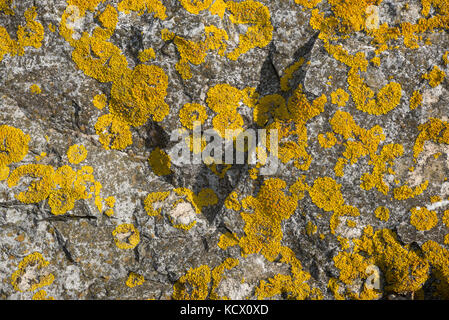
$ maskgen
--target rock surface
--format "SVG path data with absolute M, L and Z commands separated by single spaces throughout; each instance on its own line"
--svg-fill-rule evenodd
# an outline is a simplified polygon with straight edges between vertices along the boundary
M 338 0 L 166 0 L 41 0 L 0 0 L 0 286 L 0 299 L 394 299 L 447 299 L 449 295 L 449 88 L 446 73 L 449 68 L 449 3 L 445 0 L 363 0 L 355 2 Z M 263 162 L 238 164 L 174 164 L 173 152 L 178 144 L 169 137 L 178 129 L 192 138 L 195 120 L 202 122 L 202 130 L 215 129 L 220 134 L 229 129 L 278 129 L 278 168 L 273 175 L 263 175 Z

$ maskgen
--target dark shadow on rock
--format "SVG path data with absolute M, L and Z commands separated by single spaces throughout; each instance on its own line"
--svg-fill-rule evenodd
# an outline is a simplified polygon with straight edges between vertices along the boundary
M 225 200 L 232 191 L 236 188 L 243 177 L 248 174 L 248 154 L 246 153 L 244 158 L 245 164 L 232 164 L 227 173 L 223 178 L 215 177 L 212 186 L 210 179 L 214 174 L 206 164 L 192 165 L 177 169 L 170 175 L 165 177 L 165 180 L 176 188 L 183 187 L 189 188 L 196 194 L 205 188 L 211 188 L 218 195 L 218 202 L 216 205 L 204 208 L 203 213 L 210 224 L 216 223 L 217 214 L 222 210 Z M 281 92 L 280 85 L 280 74 L 276 69 L 273 62 L 273 54 L 277 51 L 273 42 L 271 42 L 268 48 L 268 54 L 264 62 L 260 71 L 260 82 L 256 89 L 260 96 L 272 94 L 280 94 L 287 100 L 292 95 L 293 89 L 285 93 Z M 316 33 L 310 40 L 296 51 L 293 55 L 296 63 L 302 56 L 306 60 L 310 57 L 312 49 L 319 33 Z M 295 78 L 291 81 L 297 88 L 298 84 L 303 84 L 306 73 L 303 67 L 295 73 Z M 165 135 L 164 141 L 169 141 L 168 135 L 156 124 L 151 124 L 151 130 L 155 132 L 156 136 Z M 260 128 L 256 123 L 252 122 L 244 129 L 252 129 L 256 131 Z M 151 138 L 148 147 L 154 147 L 154 143 L 160 138 Z M 262 185 L 264 178 L 259 176 L 257 182 L 258 186 Z M 224 168 L 224 165 L 217 165 L 217 170 L 219 171 Z M 233 172 L 234 178 L 229 177 L 229 172 Z M 166 148 L 167 144 L 162 146 Z M 235 158 L 235 149 L 234 151 L 234 160 Z

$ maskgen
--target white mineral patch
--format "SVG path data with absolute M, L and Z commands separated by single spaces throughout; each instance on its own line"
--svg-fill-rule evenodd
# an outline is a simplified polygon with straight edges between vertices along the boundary
M 62 279 L 64 279 L 64 288 L 68 290 L 79 290 L 80 288 L 80 271 L 78 267 L 76 266 L 69 266 L 65 271 L 63 275 Z
M 219 287 L 217 289 L 217 294 L 220 296 L 225 296 L 233 300 L 241 300 L 250 295 L 252 290 L 253 290 L 253 286 L 251 286 L 247 283 L 241 283 L 238 279 L 228 278 L 224 278 L 220 283 Z
M 435 203 L 429 204 L 431 205 L 426 206 L 427 209 L 432 211 L 440 208 L 449 205 L 449 200 L 444 200 Z
M 182 202 L 176 205 L 176 206 L 169 214 L 173 219 L 175 224 L 189 225 L 191 223 L 195 220 L 195 217 L 196 213 L 193 207 L 190 203 L 186 202 Z

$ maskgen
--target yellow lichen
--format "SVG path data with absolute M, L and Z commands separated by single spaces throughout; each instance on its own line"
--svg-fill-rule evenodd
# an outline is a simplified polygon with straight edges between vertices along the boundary
M 154 204 L 158 202 L 162 202 L 163 201 L 169 196 L 170 192 L 156 192 L 148 194 L 144 201 L 144 206 L 146 211 L 148 215 L 152 216 L 156 216 L 161 214 L 161 208 L 154 208 Z
M 345 107 L 349 99 L 349 94 L 344 90 L 340 88 L 337 89 L 337 90 L 331 93 L 331 95 L 332 103 L 337 105 L 340 107 Z
M 446 66 L 449 65 L 449 51 L 446 51 L 444 55 L 443 56 L 443 61 Z
M 49 265 L 49 262 L 45 260 L 41 253 L 35 252 L 29 255 L 28 255 L 20 262 L 17 270 L 12 274 L 11 279 L 11 284 L 13 285 L 14 289 L 20 292 L 31 291 L 50 285 L 54 280 L 54 275 L 48 272 L 45 272 L 45 268 Z
M 410 109 L 413 110 L 420 106 L 423 100 L 422 94 L 421 94 L 419 90 L 415 91 L 414 91 L 412 96 L 410 100 Z
M 172 173 L 171 168 L 170 170 L 171 166 L 170 156 L 165 152 L 158 147 L 152 151 L 148 160 L 149 163 L 153 171 L 156 175 L 161 176 L 168 175 Z
M 231 209 L 235 211 L 240 211 L 241 207 L 240 203 L 238 199 L 238 194 L 234 191 L 232 192 L 231 192 L 225 200 L 224 204 L 226 208 Z
M 262 48 L 268 45 L 272 39 L 273 27 L 271 23 L 271 17 L 268 8 L 264 5 L 262 3 L 250 0 L 247 0 L 242 2 L 228 1 L 226 2 L 227 8 L 231 13 L 229 18 L 232 23 L 237 24 L 252 24 L 247 29 L 246 33 L 239 36 L 239 43 L 238 47 L 228 54 L 227 57 L 232 60 L 236 60 L 243 54 L 256 47 Z
M 368 266 L 376 266 L 381 270 L 385 280 L 385 284 L 383 289 L 387 292 L 393 292 L 401 294 L 408 292 L 414 292 L 420 289 L 428 277 L 429 265 L 423 258 L 407 246 L 402 246 L 397 239 L 396 235 L 392 231 L 387 229 L 383 229 L 373 233 L 363 235 L 361 239 L 353 239 L 354 245 L 352 253 L 340 252 L 334 259 L 336 265 L 340 270 L 340 280 L 345 284 L 350 285 L 353 281 L 359 277 L 367 279 L 367 275 Z M 355 298 L 354 294 L 349 291 L 347 293 L 350 297 Z
M 117 117 L 111 114 L 107 114 L 98 118 L 95 128 L 96 132 L 99 136 L 99 140 L 106 150 L 110 149 L 114 149 L 123 150 L 128 146 L 132 144 L 132 135 L 130 130 L 130 126 L 125 122 L 121 120 Z
M 376 217 L 382 221 L 388 221 L 390 216 L 389 213 L 390 213 L 389 209 L 383 206 L 380 206 L 376 208 L 374 213 Z
M 439 144 L 443 143 L 445 144 L 449 144 L 449 122 L 445 122 L 439 119 L 435 118 L 430 118 L 427 122 L 418 126 L 418 129 L 420 132 L 415 142 L 413 149 L 414 157 L 417 158 L 424 148 L 425 141 L 432 141 Z
M 428 241 L 423 244 L 421 248 L 424 253 L 427 260 L 431 263 L 432 267 L 432 271 L 435 276 L 438 280 L 434 284 L 440 297 L 447 299 L 449 298 L 449 258 L 449 251 L 445 248 L 439 244 L 433 241 Z
M 133 249 L 137 246 L 140 241 L 140 235 L 138 231 L 133 224 L 121 224 L 116 227 L 112 233 L 116 246 L 121 249 Z
M 24 14 L 26 21 L 26 26 L 19 25 L 17 31 L 17 40 L 12 40 L 5 27 L 0 27 L 0 60 L 1 62 L 5 54 L 10 54 L 11 56 L 20 55 L 24 55 L 26 47 L 33 47 L 37 49 L 41 47 L 44 36 L 44 28 L 41 23 L 36 21 L 37 16 L 36 7 L 29 7 Z M 8 14 L 14 13 L 9 8 L 8 3 L 4 2 L 0 4 L 0 9 L 2 9 Z
M 334 233 L 339 224 L 339 217 L 344 215 L 357 216 L 360 214 L 358 209 L 352 206 L 346 205 L 340 189 L 341 189 L 341 185 L 339 184 L 333 179 L 329 177 L 320 177 L 315 180 L 313 186 L 308 188 L 310 198 L 316 206 L 328 212 L 334 212 L 330 220 L 330 228 L 332 233 Z
M 14 11 L 11 9 L 12 1 L 14 0 L 0 0 L 0 12 L 3 12 L 8 15 L 14 15 Z
M 213 269 L 211 273 L 212 283 L 210 295 L 210 299 L 215 300 L 222 299 L 224 300 L 229 298 L 226 297 L 219 297 L 216 291 L 216 290 L 220 283 L 223 277 L 223 274 L 225 270 L 229 270 L 239 265 L 239 260 L 234 258 L 227 258 L 225 261 L 218 266 Z
M 165 11 L 167 10 L 160 0 L 122 0 L 118 5 L 118 10 L 126 13 L 127 15 L 130 11 L 134 11 L 141 15 L 146 11 L 149 13 L 155 13 L 155 17 L 163 20 L 167 17 Z
M 23 133 L 23 131 L 19 129 L 6 125 L 0 125 L 0 168 L 7 166 L 12 163 L 21 161 L 28 153 L 28 145 L 30 141 L 30 136 Z
M 237 236 L 234 234 L 228 232 L 221 235 L 218 243 L 217 246 L 223 250 L 225 250 L 230 247 L 235 246 L 239 244 L 239 240 Z
M 179 117 L 182 125 L 186 128 L 189 129 L 193 129 L 194 122 L 199 122 L 200 124 L 204 124 L 204 123 L 207 119 L 206 108 L 203 106 L 199 104 L 193 103 L 188 103 L 190 104 L 185 104 L 179 113 Z
M 33 84 L 30 88 L 31 93 L 36 94 L 40 94 L 42 91 L 40 87 L 36 84 Z
M 44 290 L 40 290 L 33 295 L 32 300 L 55 300 L 54 297 L 48 296 L 47 297 L 47 292 Z
M 129 288 L 133 288 L 137 286 L 142 285 L 145 281 L 144 277 L 143 276 L 133 272 L 130 272 L 127 281 L 126 279 L 126 284 Z
M 311 221 L 308 221 L 306 225 L 306 233 L 309 237 L 310 236 L 316 233 L 317 231 L 317 226 L 312 223 Z
M 181 3 L 184 8 L 190 13 L 194 14 L 198 14 L 202 11 L 208 9 L 211 5 L 213 1 L 214 0 L 180 0 Z
M 169 113 L 169 107 L 164 101 L 168 84 L 168 78 L 162 68 L 154 65 L 141 65 L 136 66 L 132 71 L 125 71 L 118 81 L 114 81 L 111 90 L 110 112 L 129 124 L 136 127 L 145 124 L 151 115 L 153 120 L 159 122 L 163 120 Z
M 266 281 L 262 280 L 256 290 L 255 294 L 258 299 L 264 299 L 279 295 L 285 294 L 288 299 L 292 299 L 303 300 L 309 297 L 312 298 L 317 294 L 319 295 L 319 289 L 315 288 L 312 289 L 307 282 L 311 277 L 309 273 L 303 270 L 300 262 L 296 257 L 293 251 L 287 247 L 282 247 L 280 251 L 281 257 L 281 262 L 284 263 L 289 264 L 291 269 L 291 275 L 278 274 Z
M 437 215 L 435 211 L 431 211 L 424 207 L 421 208 L 417 207 L 411 209 L 411 213 L 410 222 L 417 230 L 422 231 L 426 231 L 431 229 L 437 225 L 438 219 Z
M 206 265 L 203 265 L 199 267 L 194 269 L 192 268 L 188 270 L 186 274 L 179 279 L 173 286 L 173 299 L 178 300 L 204 300 L 208 295 L 209 288 L 209 284 L 211 281 L 211 272 L 210 267 Z
M 67 152 L 67 156 L 70 163 L 74 164 L 78 164 L 85 160 L 88 154 L 87 150 L 83 145 L 79 145 L 75 144 L 70 147 L 69 148 Z
M 246 255 L 260 252 L 268 260 L 273 261 L 279 253 L 281 249 L 282 232 L 281 225 L 282 221 L 289 218 L 296 208 L 297 202 L 295 197 L 286 195 L 283 190 L 286 186 L 285 182 L 279 179 L 270 179 L 265 181 L 259 192 L 257 197 L 249 196 L 242 201 L 242 206 L 244 210 L 241 215 L 245 223 L 244 231 L 246 235 L 239 240 L 239 245 L 242 249 L 242 254 Z M 248 209 L 253 212 L 247 212 Z
M 100 110 L 104 109 L 107 105 L 107 96 L 104 94 L 97 94 L 99 95 L 95 95 L 92 102 L 95 107 Z
M 0 181 L 3 181 L 7 179 L 9 175 L 10 171 L 10 168 L 6 166 L 1 168 L 0 169 Z
M 292 88 L 289 85 L 289 81 L 293 78 L 293 73 L 297 71 L 304 64 L 305 60 L 302 56 L 300 59 L 284 70 L 284 75 L 281 77 L 280 82 L 281 90 L 284 91 L 288 91 Z
M 15 195 L 16 199 L 24 203 L 37 203 L 47 198 L 55 182 L 53 181 L 54 169 L 52 166 L 40 164 L 29 164 L 20 166 L 14 170 L 13 170 L 8 179 L 8 187 L 11 188 L 17 185 L 20 181 L 22 177 L 29 177 L 33 178 L 29 185 L 27 190 Z
M 153 59 L 155 59 L 156 56 L 153 48 L 148 48 L 143 51 L 139 52 L 138 56 L 139 60 L 143 63 Z
M 321 147 L 326 148 L 330 148 L 334 146 L 337 142 L 337 140 L 335 136 L 332 132 L 327 132 L 325 135 L 321 134 L 318 135 L 318 141 Z
M 423 75 L 422 78 L 428 80 L 431 87 L 435 87 L 442 83 L 446 75 L 445 74 L 438 66 L 434 66 L 432 70 L 430 72 Z

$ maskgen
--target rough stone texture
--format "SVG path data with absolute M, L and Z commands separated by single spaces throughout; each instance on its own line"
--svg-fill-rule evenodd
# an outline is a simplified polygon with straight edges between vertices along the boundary
M 13 16 L 0 11 L 0 25 L 15 41 L 18 27 L 25 24 L 24 11 L 36 4 L 37 21 L 43 26 L 44 35 L 39 48 L 25 46 L 23 55 L 5 54 L 0 63 L 0 124 L 17 128 L 30 136 L 29 151 L 21 161 L 8 164 L 10 171 L 27 164 L 40 163 L 58 168 L 68 164 L 74 171 L 91 165 L 95 180 L 101 183 L 101 198 L 116 197 L 112 216 L 98 210 L 93 198 L 76 200 L 74 208 L 61 215 L 53 215 L 47 199 L 34 203 L 23 203 L 15 197 L 30 186 L 32 178 L 23 178 L 17 187 L 9 187 L 6 177 L 0 184 L 0 299 L 31 299 L 40 289 L 56 299 L 162 299 L 179 298 L 174 289 L 190 271 L 207 264 L 210 272 L 232 257 L 239 264 L 223 270 L 222 277 L 195 286 L 192 281 L 185 286 L 184 298 L 197 293 L 200 298 L 256 299 L 262 297 L 279 299 L 346 298 L 447 298 L 449 246 L 449 201 L 449 132 L 446 141 L 425 140 L 424 148 L 415 161 L 413 151 L 422 125 L 432 118 L 448 121 L 448 78 L 432 88 L 422 76 L 436 66 L 447 73 L 449 65 L 442 59 L 449 46 L 447 27 L 420 33 L 419 47 L 412 49 L 404 45 L 403 34 L 390 43 L 390 48 L 376 55 L 382 59 L 379 67 L 370 62 L 378 48 L 366 30 L 348 32 L 329 42 L 340 45 L 351 55 L 363 52 L 368 63 L 360 75 L 375 95 L 390 81 L 401 84 L 400 104 L 385 114 L 375 115 L 358 109 L 348 88 L 349 67 L 328 52 L 323 31 L 311 25 L 312 9 L 303 6 L 307 1 L 294 0 L 259 1 L 269 12 L 273 30 L 267 46 L 252 48 L 234 61 L 213 50 L 208 51 L 203 64 L 190 64 L 192 79 L 183 79 L 175 66 L 181 58 L 175 43 L 160 38 L 164 28 L 189 41 L 204 41 L 204 26 L 214 25 L 228 34 L 226 54 L 235 49 L 251 24 L 233 24 L 229 8 L 222 18 L 206 9 L 197 14 L 190 14 L 178 0 L 163 1 L 167 17 L 163 20 L 155 17 L 153 13 L 119 12 L 117 25 L 109 42 L 119 49 L 132 71 L 140 63 L 138 53 L 152 47 L 156 58 L 143 64 L 160 66 L 168 78 L 167 95 L 163 98 L 171 110 L 160 123 L 149 119 L 143 126 L 131 127 L 132 144 L 121 150 L 105 150 L 94 127 L 99 117 L 108 113 L 108 106 L 100 111 L 91 103 L 96 94 L 105 94 L 110 103 L 112 82 L 102 82 L 85 74 L 72 59 L 73 48 L 60 33 L 62 17 L 67 5 L 81 1 L 47 0 L 12 0 Z M 279 93 L 287 102 L 300 84 L 307 100 L 311 102 L 324 94 L 328 98 L 323 111 L 303 123 L 307 132 L 306 152 L 313 158 L 307 171 L 295 167 L 294 162 L 281 163 L 275 175 L 250 177 L 251 165 L 232 165 L 221 178 L 204 165 L 171 166 L 171 175 L 157 176 L 148 161 L 151 152 L 159 147 L 167 152 L 175 145 L 167 138 L 172 131 L 181 127 L 179 112 L 186 103 L 198 103 L 206 107 L 208 117 L 202 129 L 213 128 L 212 120 L 216 115 L 207 102 L 208 91 L 216 85 L 225 83 L 241 90 L 251 86 L 261 97 Z M 225 249 L 218 246 L 221 237 L 231 232 L 239 239 L 247 237 L 245 211 L 255 215 L 251 208 L 229 209 L 224 201 L 234 191 L 242 205 L 245 198 L 257 197 L 269 179 L 281 179 L 287 186 L 273 193 L 291 196 L 289 189 L 303 174 L 309 188 L 303 197 L 294 198 L 295 210 L 275 222 L 281 227 L 281 238 L 272 242 L 260 236 L 262 245 L 277 249 L 275 258 L 259 249 L 243 248 L 243 242 Z M 322 148 L 317 135 L 332 131 L 330 121 L 338 110 L 350 113 L 356 124 L 365 130 L 380 125 L 385 136 L 377 151 L 389 144 L 401 144 L 405 152 L 393 159 L 392 172 L 381 173 L 389 189 L 387 194 L 361 188 L 362 175 L 374 169 L 369 154 L 344 167 L 344 176 L 337 176 L 334 170 L 337 159 L 343 157 L 346 140 L 335 132 L 338 143 L 331 148 Z M 365 270 L 357 270 L 355 252 L 351 258 L 355 266 L 336 266 L 336 257 L 343 252 L 351 252 L 369 225 L 375 231 L 390 230 L 404 251 L 392 251 L 397 260 L 389 261 L 392 255 L 376 256 L 372 252 L 358 253 L 380 269 L 381 286 L 374 296 L 363 287 L 368 277 Z M 332 210 L 324 211 L 308 193 L 319 177 L 330 177 L 340 185 L 345 204 L 359 208 L 359 216 L 342 216 L 335 230 L 331 225 Z M 48 263 L 44 272 L 54 274 L 54 282 L 37 289 L 20 292 L 14 287 L 11 280 L 21 261 L 32 252 L 39 252 Z M 399 27 L 401 22 L 418 23 L 424 1 L 361 1 L 361 6 L 377 2 L 380 22 Z M 101 25 L 96 15 L 111 5 L 115 11 L 121 0 L 90 1 L 98 5 L 75 24 L 75 39 Z M 217 195 L 217 202 L 196 212 L 193 204 L 175 192 L 176 188 L 187 188 L 195 194 L 208 187 Z M 132 224 L 141 235 L 134 249 L 120 249 L 114 242 L 113 230 L 120 224 Z M 420 231 L 411 223 L 411 208 L 426 207 L 437 214 L 438 222 L 430 230 Z M 412 260 L 405 252 L 413 252 L 427 267 L 424 279 L 417 279 L 412 265 L 402 278 L 395 273 L 395 262 L 399 271 Z M 413 198 L 402 200 L 394 199 L 393 188 L 407 184 L 413 188 L 427 181 L 426 191 Z M 145 198 L 155 192 L 169 192 L 168 197 L 153 207 L 162 211 L 154 217 L 146 213 Z M 87 148 L 87 158 L 79 164 L 70 163 L 66 153 L 74 143 Z M 244 121 L 242 128 L 261 128 L 253 118 L 253 107 L 240 103 L 238 110 Z M 306 277 L 303 281 L 276 245 L 291 249 Z M 305 62 L 291 75 L 289 91 L 281 91 L 281 82 L 286 70 L 302 57 Z M 339 88 L 349 93 L 349 102 L 342 108 L 332 103 L 331 93 Z M 336 15 L 332 5 L 343 2 L 322 0 L 315 7 L 327 17 Z M 274 290 L 264 296 L 259 289 L 278 274 L 287 278 L 285 286 L 272 280 Z M 433 1 L 430 16 L 447 13 L 447 1 Z M 390 209 L 388 222 L 377 219 L 373 211 L 381 205 Z M 145 277 L 143 284 L 133 287 L 125 284 L 131 272 Z M 423 97 L 421 105 L 411 111 L 409 102 L 415 90 L 419 90 Z M 265 201 L 262 211 L 269 215 L 278 215 L 278 204 Z M 442 251 L 440 260 L 434 259 L 426 245 L 434 241 Z M 42 92 L 36 95 L 29 90 L 35 83 Z M 344 273 L 352 273 L 352 281 L 344 280 Z M 7 41 L 0 35 L 0 52 Z M 349 239 L 349 248 L 342 246 L 342 238 Z M 30 281 L 39 282 L 41 276 L 33 274 Z M 301 111 L 308 106 L 300 103 L 294 107 Z M 189 230 L 178 227 L 195 222 Z M 376 247 L 377 253 L 392 246 Z M 260 227 L 266 229 L 275 230 L 275 225 Z M 296 135 L 290 135 L 287 140 L 296 141 Z M 49 23 L 56 27 L 55 33 L 50 30 Z M 355 221 L 355 226 L 349 226 L 347 220 Z M 253 1 L 234 1 L 249 4 Z M 340 286 L 332 287 L 333 280 Z

